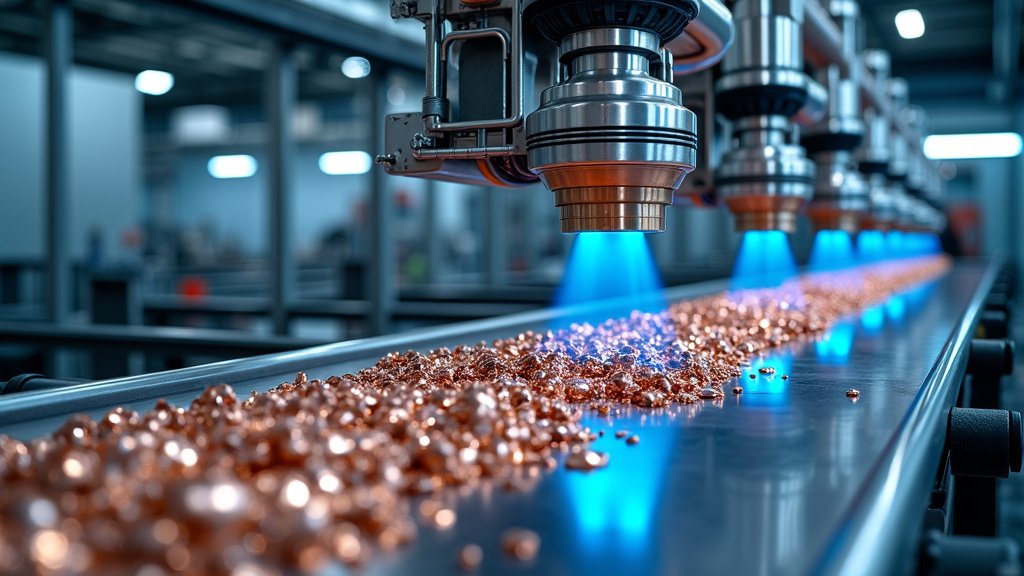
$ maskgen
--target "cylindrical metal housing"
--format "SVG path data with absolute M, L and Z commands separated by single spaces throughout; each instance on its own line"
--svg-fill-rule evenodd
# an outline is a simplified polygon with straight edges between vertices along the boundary
M 813 198 L 807 206 L 806 213 L 816 230 L 843 230 L 855 235 L 861 228 L 861 221 L 868 213 L 871 207 L 870 189 L 863 177 L 857 170 L 850 151 L 844 150 L 819 151 L 812 156 L 817 165 L 817 176 L 815 181 Z
M 715 84 L 717 110 L 733 120 L 733 133 L 738 145 L 724 155 L 715 176 L 716 191 L 736 217 L 737 231 L 762 230 L 795 231 L 798 214 L 814 191 L 815 168 L 802 147 L 791 142 L 792 126 L 790 119 L 804 108 L 813 84 L 803 72 L 803 55 L 801 29 L 804 13 L 802 0 L 738 0 L 732 7 L 738 35 L 734 46 L 722 63 L 723 75 Z
M 735 120 L 733 126 L 739 145 L 725 154 L 716 173 L 716 189 L 736 218 L 735 226 L 737 231 L 766 230 L 780 230 L 792 233 L 796 229 L 798 213 L 813 193 L 816 170 L 814 165 L 805 155 L 802 147 L 787 143 L 788 118 L 781 116 L 752 116 Z
M 816 230 L 840 229 L 855 234 L 860 228 L 860 222 L 870 208 L 869 188 L 857 168 L 853 152 L 863 139 L 864 123 L 861 119 L 859 85 L 852 80 L 841 76 L 839 66 L 833 65 L 822 71 L 819 80 L 827 87 L 829 95 L 828 111 L 825 117 L 813 126 L 803 138 L 802 143 L 818 167 L 813 197 L 805 211 Z
M 886 177 L 883 173 L 873 173 L 868 176 L 870 207 L 868 213 L 861 219 L 861 230 L 876 230 L 887 232 L 893 228 L 897 219 L 897 209 L 895 197 Z
M 660 37 L 649 31 L 624 28 L 592 28 L 569 34 L 562 40 L 559 53 L 560 63 L 569 69 L 569 79 L 544 91 L 540 107 L 527 118 L 527 144 L 529 165 L 553 192 L 561 213 L 561 229 L 564 234 L 588 231 L 634 231 L 657 232 L 665 230 L 665 210 L 686 174 L 694 169 L 696 160 L 696 116 L 682 105 L 681 90 L 651 75 L 651 62 L 660 59 Z

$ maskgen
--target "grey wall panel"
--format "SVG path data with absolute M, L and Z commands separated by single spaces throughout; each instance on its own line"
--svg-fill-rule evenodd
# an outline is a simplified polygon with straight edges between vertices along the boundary
M 132 256 L 120 246 L 123 232 L 138 226 L 140 221 L 140 153 L 141 95 L 135 92 L 131 76 L 79 67 L 74 70 L 71 81 L 71 210 L 72 258 L 83 258 L 87 255 L 89 230 L 101 229 L 107 258 L 116 261 Z M 43 62 L 39 59 L 0 52 L 0 258 L 44 258 L 43 173 L 45 120 L 43 109 Z

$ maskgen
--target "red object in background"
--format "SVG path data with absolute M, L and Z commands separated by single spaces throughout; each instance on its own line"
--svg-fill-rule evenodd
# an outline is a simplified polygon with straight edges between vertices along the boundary
M 962 256 L 980 256 L 980 238 L 981 216 L 978 207 L 972 203 L 959 203 L 949 205 L 948 210 L 949 225 L 959 242 Z
M 177 285 L 177 293 L 182 297 L 189 300 L 200 300 L 206 297 L 209 293 L 209 284 L 203 277 L 197 276 L 184 276 L 179 281 Z
M 124 230 L 123 229 L 121 238 L 123 246 L 132 249 L 139 247 L 141 245 L 142 237 L 141 232 L 136 228 L 128 228 Z

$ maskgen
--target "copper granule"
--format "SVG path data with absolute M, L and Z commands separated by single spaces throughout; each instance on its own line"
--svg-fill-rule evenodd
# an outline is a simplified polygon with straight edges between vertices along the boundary
M 638 445 L 640 440 L 638 435 L 632 435 L 626 439 L 626 443 L 630 445 Z
M 483 559 L 483 552 L 480 546 L 473 544 L 469 544 L 460 548 L 458 555 L 458 562 L 461 569 L 466 572 L 473 572 L 477 570 Z
M 625 430 L 621 430 L 616 432 L 615 436 L 617 439 L 621 439 L 626 437 L 629 433 L 629 432 Z
M 782 375 L 781 377 L 783 380 L 787 380 L 788 379 L 788 375 L 784 375 L 786 374 Z
M 846 396 L 850 398 L 858 398 L 860 395 L 860 391 L 855 389 L 851 389 L 846 391 Z
M 756 379 L 756 375 L 755 374 L 751 374 L 750 373 L 749 378 L 753 380 L 754 379 Z
M 890 294 L 947 271 L 949 260 L 937 258 L 860 268 L 848 275 L 806 276 L 778 289 L 746 290 L 675 303 L 664 314 L 633 313 L 630 317 L 545 333 L 528 332 L 506 340 L 422 352 L 392 353 L 357 373 L 314 380 L 303 373 L 267 392 L 239 398 L 228 384 L 210 387 L 186 408 L 161 401 L 145 414 L 117 408 L 98 420 L 76 415 L 51 435 L 25 443 L 0 435 L 0 574 L 110 574 L 183 570 L 198 574 L 233 574 L 257 565 L 272 573 L 314 571 L 331 557 L 350 565 L 365 565 L 374 550 L 387 551 L 413 540 L 420 525 L 442 528 L 454 524 L 457 510 L 439 500 L 446 486 L 472 486 L 487 477 L 525 485 L 557 465 L 561 453 L 568 452 L 566 467 L 583 461 L 587 470 L 607 463 L 607 456 L 583 448 L 595 435 L 578 424 L 586 406 L 595 404 L 600 414 L 620 415 L 617 403 L 656 407 L 722 398 L 721 385 L 740 376 L 752 358 L 765 351 L 828 329 L 837 319 L 887 298 Z M 429 495 L 428 514 L 413 515 L 413 495 Z M 790 298 L 793 291 L 804 295 L 798 306 Z
M 737 386 L 732 388 L 732 393 L 735 395 L 741 395 L 744 391 L 745 390 L 741 387 Z
M 762 374 L 774 374 L 775 372 L 775 368 L 771 367 L 761 367 L 763 368 L 759 368 L 758 372 Z
M 609 454 L 584 449 L 572 452 L 566 460 L 565 468 L 587 471 L 606 467 L 609 461 Z
M 521 528 L 511 528 L 504 531 L 501 536 L 501 546 L 505 553 L 514 558 L 521 561 L 528 561 L 533 559 L 537 555 L 540 545 L 540 538 L 538 534 L 532 530 Z
M 713 399 L 718 398 L 722 396 L 721 392 L 717 389 L 709 386 L 700 390 L 698 394 L 700 398 L 705 399 Z

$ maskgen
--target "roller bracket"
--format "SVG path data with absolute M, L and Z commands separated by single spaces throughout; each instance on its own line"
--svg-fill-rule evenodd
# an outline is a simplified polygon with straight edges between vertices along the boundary
M 950 536 L 933 529 L 925 538 L 919 574 L 923 576 L 1018 576 L 1022 574 L 1019 545 L 1011 538 L 991 538 L 972 536 Z
M 994 477 L 1007 478 L 1010 472 L 1019 472 L 1021 468 L 1024 433 L 1020 413 L 1013 411 L 953 407 L 950 412 L 948 434 L 952 472 L 954 476 Z

